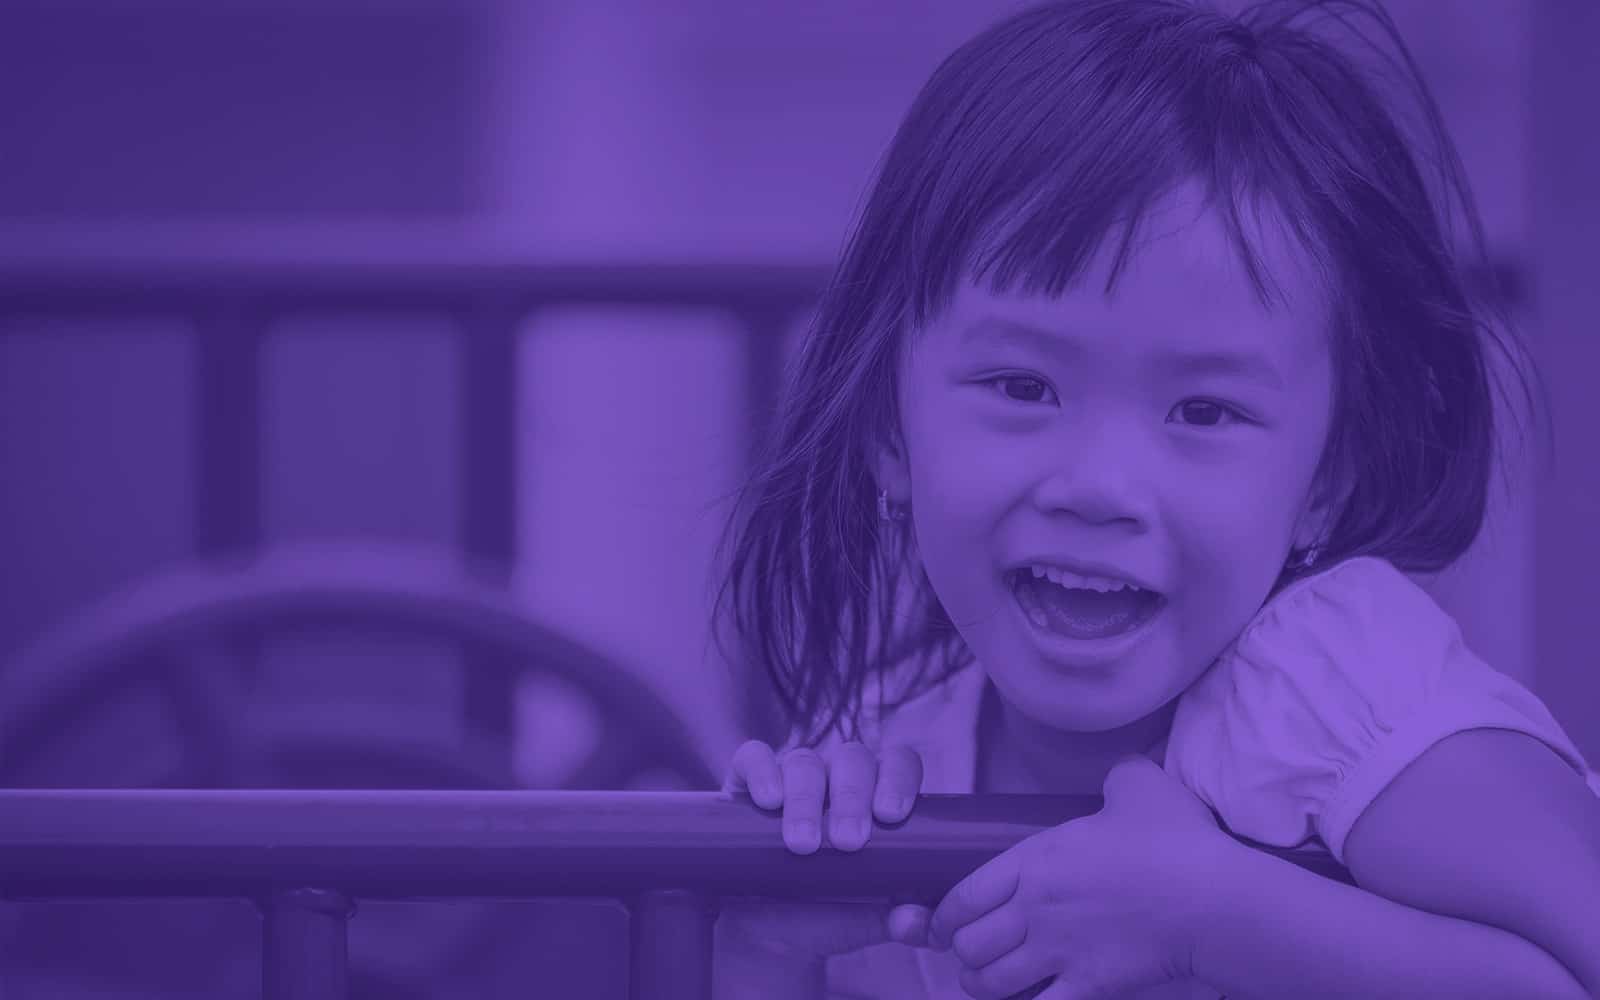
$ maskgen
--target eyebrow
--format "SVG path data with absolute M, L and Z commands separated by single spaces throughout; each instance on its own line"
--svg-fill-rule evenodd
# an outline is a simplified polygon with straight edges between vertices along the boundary
M 1258 353 L 1208 350 L 1198 352 L 1169 354 L 1162 358 L 1157 366 L 1177 376 L 1230 376 L 1245 379 L 1277 391 L 1287 391 L 1285 380 L 1275 365 Z M 980 342 L 1007 343 L 1065 357 L 1079 356 L 1085 352 L 1084 344 L 1070 335 L 1053 331 L 1008 318 L 991 316 L 978 320 L 963 331 L 960 344 L 967 346 Z

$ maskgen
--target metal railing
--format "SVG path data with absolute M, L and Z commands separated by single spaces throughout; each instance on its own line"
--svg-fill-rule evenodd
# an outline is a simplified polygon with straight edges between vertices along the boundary
M 746 330 L 743 371 L 751 389 L 751 445 L 759 439 L 776 398 L 783 332 L 819 293 L 824 277 L 821 268 L 779 265 L 657 264 L 515 264 L 484 255 L 453 253 L 399 257 L 355 254 L 291 257 L 191 253 L 150 259 L 130 252 L 0 262 L 0 315 L 180 316 L 194 323 L 199 454 L 197 547 L 203 555 L 254 548 L 260 540 L 261 347 L 280 318 L 307 312 L 415 312 L 451 315 L 462 359 L 459 455 L 464 494 L 458 538 L 465 552 L 483 564 L 505 563 L 515 557 L 515 496 L 514 465 L 516 341 L 521 323 L 539 310 L 569 306 L 701 307 L 722 310 Z
M 300 236 L 283 239 L 242 232 L 229 239 L 58 237 L 46 233 L 0 240 L 0 319 L 22 315 L 182 316 L 192 323 L 197 392 L 194 416 L 196 455 L 194 548 L 202 558 L 255 554 L 262 547 L 262 350 L 276 323 L 287 315 L 315 311 L 415 310 L 452 316 L 461 360 L 457 454 L 462 503 L 453 541 L 475 570 L 505 581 L 517 559 L 516 356 L 519 329 L 529 316 L 547 308 L 579 305 L 713 308 L 731 316 L 743 331 L 741 370 L 746 392 L 747 449 L 753 454 L 766 438 L 780 398 L 784 334 L 817 297 L 827 277 L 822 266 L 778 263 L 516 263 L 492 248 L 474 248 L 449 238 Z M 1502 257 L 1470 275 L 1476 289 L 1514 308 L 1525 296 L 1525 282 L 1519 262 Z M 770 691 L 755 671 L 737 697 L 745 730 L 779 739 Z M 504 691 L 478 689 L 494 671 L 473 671 L 465 699 L 472 723 L 492 732 L 506 730 Z
M 702 1000 L 711 996 L 717 903 L 723 898 L 913 900 L 932 904 L 969 872 L 1034 833 L 1098 809 L 1099 798 L 1082 796 L 922 796 L 908 822 L 883 830 L 859 853 L 824 850 L 802 858 L 782 849 L 779 818 L 712 792 L 17 791 L 0 791 L 0 897 L 13 899 L 134 898 L 254 898 L 263 913 L 262 972 L 264 1000 L 331 1000 L 345 996 L 347 924 L 363 899 L 605 897 L 623 900 L 629 910 L 631 1000 Z M 1273 850 L 1287 860 L 1331 878 L 1349 879 L 1326 853 Z
M 251 558 L 272 542 L 263 537 L 263 348 L 284 318 L 311 313 L 416 313 L 448 316 L 458 356 L 456 473 L 460 487 L 459 519 L 449 540 L 478 577 L 509 582 L 519 551 L 517 470 L 518 342 L 524 322 L 541 311 L 575 305 L 713 309 L 730 318 L 740 330 L 738 369 L 747 390 L 741 420 L 751 454 L 765 438 L 780 395 L 784 335 L 815 301 L 826 277 L 823 268 L 797 264 L 513 262 L 499 252 L 450 245 L 449 241 L 396 240 L 357 248 L 334 241 L 295 239 L 286 246 L 239 237 L 230 242 L 180 241 L 177 245 L 109 239 L 61 253 L 0 240 L 0 320 L 28 317 L 169 317 L 188 321 L 196 390 L 192 423 L 196 464 L 193 550 L 202 560 Z M 490 732 L 507 730 L 505 691 L 485 688 L 498 671 L 468 671 L 465 700 L 471 725 Z M 773 737 L 770 699 L 758 678 L 736 694 L 745 728 Z
M 0 790 L 0 899 L 240 897 L 255 899 L 263 911 L 263 989 L 268 1000 L 326 1000 L 344 995 L 346 926 L 361 899 L 578 896 L 619 898 L 629 906 L 633 1000 L 675 1000 L 710 996 L 715 903 L 727 897 L 920 899 L 931 902 L 971 870 L 1035 832 L 1098 809 L 1098 798 L 926 795 L 905 825 L 877 832 L 865 851 L 796 857 L 782 850 L 778 818 L 712 793 Z M 508 566 L 515 555 L 514 423 L 516 335 L 525 317 L 542 308 L 576 304 L 716 307 L 732 314 L 748 329 L 745 375 L 755 400 L 776 400 L 783 332 L 821 287 L 821 269 L 783 266 L 513 265 L 459 257 L 256 259 L 246 256 L 101 254 L 79 259 L 0 263 L 0 314 L 180 314 L 196 325 L 198 455 L 196 549 L 203 556 L 245 554 L 260 547 L 261 347 L 276 319 L 299 310 L 416 308 L 455 315 L 462 357 L 460 468 L 464 497 L 457 541 L 472 563 Z M 1349 876 L 1324 853 L 1275 850 L 1289 861 L 1342 881 Z M 1478 279 L 1515 301 L 1522 291 L 1515 267 L 1502 266 Z M 751 444 L 760 441 L 767 412 L 751 412 Z

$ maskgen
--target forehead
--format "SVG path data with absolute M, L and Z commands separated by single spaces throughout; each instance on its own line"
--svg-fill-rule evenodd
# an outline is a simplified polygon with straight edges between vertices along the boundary
M 1123 353 L 1170 356 L 1220 352 L 1258 355 L 1286 374 L 1326 358 L 1328 318 L 1324 285 L 1311 258 L 1271 213 L 1258 213 L 1244 220 L 1245 234 L 1272 295 L 1264 301 L 1222 216 L 1191 187 L 1172 195 L 1148 213 L 1109 294 L 1106 290 L 1120 234 L 1106 240 L 1094 259 L 1060 296 L 995 291 L 969 277 L 959 286 L 938 327 L 959 336 L 946 345 L 957 350 L 974 342 L 969 332 L 992 318 L 1060 333 L 1067 343 Z M 1003 329 L 1003 324 L 983 326 L 987 330 Z

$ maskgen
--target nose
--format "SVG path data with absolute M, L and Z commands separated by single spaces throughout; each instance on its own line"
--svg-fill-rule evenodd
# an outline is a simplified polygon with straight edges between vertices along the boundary
M 1108 421 L 1091 425 L 1086 422 L 1073 429 L 1069 439 L 1057 438 L 1048 445 L 1053 451 L 1048 457 L 1047 473 L 1036 482 L 1033 495 L 1034 504 L 1046 514 L 1067 514 L 1091 525 L 1118 525 L 1143 532 L 1151 522 L 1152 497 L 1147 472 L 1149 444 L 1138 441 L 1138 435 L 1119 431 Z

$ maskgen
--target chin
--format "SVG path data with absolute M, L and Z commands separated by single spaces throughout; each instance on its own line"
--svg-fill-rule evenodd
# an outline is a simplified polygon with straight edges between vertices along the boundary
M 1035 692 L 1033 696 L 1013 697 L 1005 679 L 995 677 L 994 681 L 1002 696 L 1021 714 L 1036 724 L 1064 732 L 1085 733 L 1109 732 L 1138 722 L 1161 710 L 1177 696 L 1118 684 L 1079 684 L 1058 677 L 1030 678 L 1023 685 Z M 1040 697 L 1039 693 L 1047 687 L 1053 689 L 1048 696 Z

